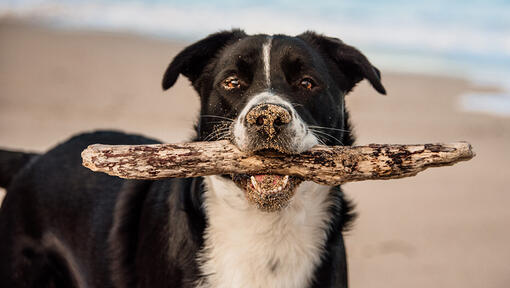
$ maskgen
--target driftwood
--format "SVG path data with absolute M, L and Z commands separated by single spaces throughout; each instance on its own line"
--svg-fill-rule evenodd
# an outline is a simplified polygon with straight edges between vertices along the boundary
M 413 176 L 429 167 L 446 166 L 471 159 L 475 155 L 469 143 L 461 142 L 446 144 L 401 145 L 387 145 L 373 144 L 366 146 L 349 147 L 343 146 L 317 146 L 308 151 L 298 155 L 268 154 L 260 155 L 246 154 L 226 140 L 213 142 L 200 142 L 177 144 L 131 145 L 105 145 L 97 144 L 91 145 L 82 152 L 83 165 L 93 171 L 98 171 L 128 179 L 158 179 L 178 177 L 191 177 L 221 174 L 274 174 L 298 176 L 304 179 L 327 185 L 336 185 L 347 182 L 381 179 L 392 179 Z

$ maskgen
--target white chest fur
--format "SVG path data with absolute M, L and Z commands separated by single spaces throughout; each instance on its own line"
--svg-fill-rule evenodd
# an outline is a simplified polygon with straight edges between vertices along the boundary
M 247 202 L 243 191 L 232 182 L 217 176 L 206 177 L 205 209 L 209 224 L 205 233 L 205 245 L 199 256 L 200 267 L 203 275 L 208 275 L 197 287 L 308 287 L 314 271 L 319 262 L 326 238 L 330 217 L 328 209 L 333 204 L 328 201 L 329 187 L 307 182 L 301 184 L 288 207 L 281 211 L 274 213 L 261 212 Z

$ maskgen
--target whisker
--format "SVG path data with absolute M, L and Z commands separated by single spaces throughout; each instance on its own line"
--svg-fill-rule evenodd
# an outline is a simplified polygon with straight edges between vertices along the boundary
M 351 131 L 343 129 L 335 128 L 320 126 L 316 126 L 310 125 L 307 127 L 311 128 L 320 129 L 331 130 L 345 132 L 349 132 Z
M 326 145 L 324 141 L 320 136 L 315 134 L 313 130 L 310 130 L 310 131 L 312 134 L 313 135 L 316 137 L 319 142 L 320 145 Z
M 331 139 L 335 140 L 336 141 L 341 145 L 344 145 L 339 139 L 329 134 L 319 130 L 309 129 L 312 131 L 319 134 L 330 138 Z
M 203 140 L 206 141 L 208 141 L 214 137 L 219 133 L 217 132 L 219 131 L 215 130 L 213 131 L 206 136 Z
M 289 103 L 292 104 L 293 107 L 304 107 L 304 105 L 299 103 L 291 102 Z
M 198 117 L 205 117 L 216 118 L 221 119 L 232 122 L 235 120 L 233 119 L 221 116 L 213 115 L 201 115 Z
M 313 132 L 315 131 L 311 131 L 312 134 L 316 137 L 317 137 L 317 139 L 321 145 L 326 145 L 326 142 L 324 138 L 323 140 L 324 136 L 321 135 L 317 133 L 317 134 Z
M 216 124 L 218 123 L 222 125 L 231 125 L 231 122 L 229 122 L 225 120 L 222 120 L 218 121 L 207 121 L 208 124 Z M 217 126 L 219 126 L 218 124 Z
M 232 139 L 232 135 L 230 133 L 226 132 L 218 136 L 217 140 L 228 140 Z
M 337 143 L 334 143 L 339 141 L 337 139 L 333 139 L 329 136 L 331 135 L 326 135 L 318 134 L 318 139 L 320 139 L 323 143 L 323 145 L 327 145 L 326 141 L 327 142 L 332 140 L 335 145 Z
M 204 141 L 208 141 L 219 138 L 220 136 L 224 136 L 225 135 L 230 134 L 231 128 L 230 124 L 229 126 L 219 127 L 215 129 L 209 134 L 204 138 Z
M 209 134 L 205 139 L 202 140 L 205 141 L 212 141 L 216 140 L 219 134 L 217 133 L 213 133 Z

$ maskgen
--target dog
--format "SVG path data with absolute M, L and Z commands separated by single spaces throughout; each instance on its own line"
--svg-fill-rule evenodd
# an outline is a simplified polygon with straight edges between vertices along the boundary
M 341 188 L 320 185 L 287 175 L 225 175 L 152 181 L 126 180 L 89 171 L 81 165 L 80 152 L 90 144 L 151 144 L 160 142 L 150 138 L 113 131 L 99 131 L 76 136 L 43 154 L 35 154 L 1 150 L 0 155 L 0 185 L 8 190 L 0 214 L 0 287 L 319 287 L 348 287 L 347 264 L 342 232 L 348 228 L 355 215 L 351 202 L 345 197 Z M 187 77 L 200 97 L 200 115 L 196 124 L 196 141 L 229 140 L 246 153 L 275 153 L 298 154 L 316 145 L 352 145 L 354 141 L 344 98 L 358 82 L 366 78 L 377 92 L 386 94 L 379 72 L 361 52 L 337 39 L 308 31 L 295 37 L 282 35 L 248 35 L 241 30 L 234 29 L 213 34 L 187 47 L 172 60 L 163 77 L 162 86 L 165 91 L 173 86 L 180 75 Z

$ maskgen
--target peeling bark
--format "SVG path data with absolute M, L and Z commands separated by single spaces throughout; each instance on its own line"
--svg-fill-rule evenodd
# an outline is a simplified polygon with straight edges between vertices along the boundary
M 138 145 L 107 145 L 97 144 L 91 145 L 82 152 L 83 165 L 89 169 L 128 179 L 158 179 L 180 177 L 193 177 L 220 174 L 275 174 L 299 176 L 304 179 L 327 185 L 336 185 L 348 182 L 382 179 L 392 179 L 413 176 L 429 167 L 445 166 L 468 160 L 475 156 L 470 144 L 465 142 L 458 142 L 446 144 L 398 145 L 371 144 L 367 146 L 317 146 L 306 152 L 296 155 L 287 155 L 274 153 L 261 155 L 244 153 L 228 141 L 223 141 L 174 144 Z

